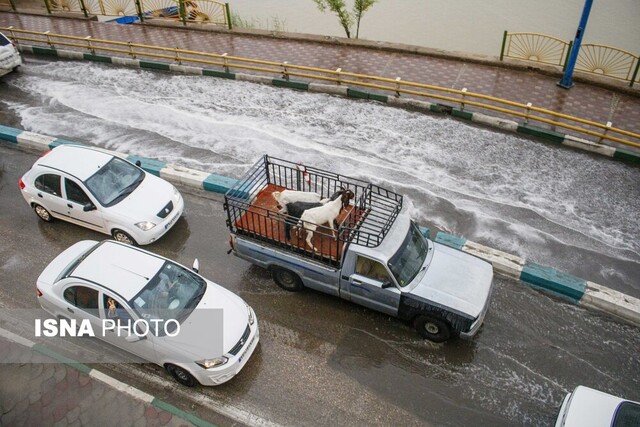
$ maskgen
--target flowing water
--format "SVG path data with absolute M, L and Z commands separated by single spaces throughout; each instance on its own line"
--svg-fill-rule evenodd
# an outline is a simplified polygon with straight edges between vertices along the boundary
M 450 119 L 392 108 L 377 103 L 355 101 L 327 95 L 305 93 L 221 79 L 165 74 L 75 62 L 41 62 L 30 58 L 29 63 L 3 83 L 0 110 L 10 111 L 23 129 L 155 158 L 236 178 L 264 154 L 295 161 L 376 182 L 406 196 L 405 208 L 418 222 L 582 277 L 640 297 L 640 168 L 593 155 L 477 127 Z
M 463 0 L 449 1 L 427 0 L 378 0 L 362 18 L 359 38 L 422 46 L 450 51 L 458 51 L 495 56 L 499 56 L 504 31 L 541 33 L 568 41 L 573 40 L 582 12 L 585 0 L 566 0 L 562 1 L 546 0 L 531 1 L 517 0 Z M 285 0 L 230 0 L 231 11 L 240 17 L 244 24 L 264 29 L 345 37 L 345 32 L 339 25 L 337 17 L 330 12 L 321 13 L 313 0 L 299 0 L 294 2 Z M 582 43 L 604 44 L 626 50 L 636 55 L 640 54 L 640 3 L 636 0 L 617 0 L 613 1 L 594 1 Z M 348 9 L 354 3 L 347 0 Z

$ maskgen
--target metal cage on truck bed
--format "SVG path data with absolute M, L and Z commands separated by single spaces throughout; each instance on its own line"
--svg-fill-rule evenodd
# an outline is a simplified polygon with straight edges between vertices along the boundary
M 350 243 L 371 247 L 380 245 L 402 208 L 403 196 L 365 181 L 316 168 L 297 164 L 265 155 L 226 193 L 224 207 L 228 215 L 227 224 L 231 232 L 294 252 L 334 266 L 340 265 L 342 253 Z M 338 224 L 337 235 L 335 239 L 329 227 L 319 223 L 312 241 L 319 251 L 315 252 L 304 242 L 304 236 L 299 238 L 291 232 L 291 239 L 287 239 L 285 229 L 287 222 L 290 226 L 298 223 L 298 219 L 287 215 L 280 214 L 273 193 L 287 189 L 294 190 L 316 192 L 323 198 L 327 198 L 342 188 L 353 191 L 355 197 L 347 209 L 343 209 L 337 219 Z

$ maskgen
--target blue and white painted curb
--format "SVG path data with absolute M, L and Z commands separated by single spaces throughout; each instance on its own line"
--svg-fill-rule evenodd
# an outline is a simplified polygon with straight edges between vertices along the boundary
M 592 282 L 561 272 L 550 267 L 542 266 L 513 255 L 447 233 L 439 232 L 436 236 L 435 241 L 479 257 L 491 262 L 496 273 L 517 279 L 534 287 L 560 296 L 584 307 L 607 313 L 635 325 L 640 326 L 640 299 L 622 293 Z M 235 179 L 170 164 L 154 159 L 104 150 L 133 162 L 140 161 L 142 168 L 148 172 L 161 177 L 172 183 L 206 191 L 224 194 L 236 183 Z M 8 142 L 13 146 L 28 151 L 43 152 L 61 144 L 79 144 L 74 142 L 0 125 L 0 139 Z M 421 228 L 424 235 L 429 237 L 429 229 Z

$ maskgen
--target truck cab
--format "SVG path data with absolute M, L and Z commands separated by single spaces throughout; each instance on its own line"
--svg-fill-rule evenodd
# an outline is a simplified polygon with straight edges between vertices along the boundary
M 226 194 L 224 206 L 228 215 L 227 223 L 231 232 L 231 249 L 235 255 L 269 270 L 276 284 L 290 292 L 309 288 L 330 294 L 403 320 L 413 326 L 421 336 L 435 342 L 442 342 L 457 336 L 469 338 L 475 335 L 482 324 L 489 305 L 493 280 L 493 270 L 491 264 L 481 259 L 425 238 L 416 223 L 402 212 L 402 196 L 367 182 L 308 167 L 305 171 L 308 181 L 299 173 L 299 165 L 265 156 Z M 338 188 L 347 188 L 355 193 L 355 200 L 336 217 L 339 224 L 337 236 L 319 223 L 313 237 L 313 251 L 301 237 L 285 236 L 283 224 L 294 222 L 291 217 L 280 213 L 271 195 L 275 191 L 290 189 L 318 192 L 322 197 L 326 197 Z

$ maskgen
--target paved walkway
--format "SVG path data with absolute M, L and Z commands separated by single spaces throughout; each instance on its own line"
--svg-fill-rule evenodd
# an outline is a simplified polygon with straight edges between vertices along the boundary
M 560 78 L 533 71 L 527 71 L 399 51 L 289 38 L 261 36 L 224 31 L 199 31 L 177 27 L 161 27 L 144 24 L 124 25 L 79 19 L 0 12 L 0 26 L 12 26 L 16 28 L 98 38 L 160 46 L 185 48 L 199 51 L 281 62 L 331 69 L 340 68 L 344 71 L 394 78 L 457 89 L 467 88 L 468 92 L 474 92 L 523 103 L 531 102 L 535 106 L 601 123 L 612 122 L 614 126 L 640 134 L 640 89 L 631 92 L 612 88 L 605 88 L 582 82 L 577 83 L 571 90 L 565 90 L 555 85 Z
M 24 346 L 0 337 L 0 426 L 134 426 L 138 427 L 165 426 L 170 427 L 191 426 L 191 423 L 153 405 L 137 399 L 69 366 Z M 7 363 L 7 361 L 18 361 L 21 363 Z

